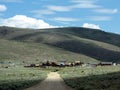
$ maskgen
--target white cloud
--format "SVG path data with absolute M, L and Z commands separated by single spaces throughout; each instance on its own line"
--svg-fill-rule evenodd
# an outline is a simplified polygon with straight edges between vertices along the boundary
M 10 18 L 4 19 L 0 19 L 0 26 L 9 26 L 14 27 L 27 28 L 33 28 L 37 29 L 44 28 L 50 28 L 54 27 L 50 25 L 49 24 L 42 20 L 29 17 L 28 17 L 24 15 L 18 15 L 14 16 Z
M 6 11 L 7 9 L 8 8 L 4 5 L 0 5 L 0 11 Z
M 106 9 L 103 8 L 99 9 L 93 10 L 98 13 L 110 14 L 114 14 L 118 12 L 118 9 Z
M 35 10 L 31 12 L 37 15 L 45 15 L 54 14 L 56 12 L 49 10 L 45 9 L 47 10 Z
M 94 8 L 97 10 L 93 10 L 98 13 L 109 14 L 113 14 L 118 12 L 118 9 L 110 9 L 102 8 L 104 7 L 96 4 L 98 1 L 99 0 L 71 0 L 71 2 L 77 3 L 71 7 L 76 8 Z
M 79 4 L 76 4 L 70 7 L 73 8 L 75 9 L 76 8 L 97 8 L 101 7 L 101 6 L 89 3 L 83 3 Z
M 84 23 L 82 27 L 95 29 L 101 29 L 99 26 L 99 25 L 94 24 Z
M 87 3 L 83 2 L 85 3 L 79 3 L 67 6 L 59 6 L 51 5 L 47 6 L 47 9 L 52 11 L 61 12 L 70 11 L 74 9 L 83 8 L 98 8 L 102 7 L 93 3 L 91 3 L 85 2 Z
M 108 16 L 93 16 L 88 18 L 90 18 L 90 20 L 99 21 L 108 21 L 112 20 L 112 17 Z
M 95 4 L 96 0 L 72 0 L 70 1 L 74 3 L 75 4 L 65 6 L 61 6 L 51 5 L 46 6 L 46 10 L 44 11 L 40 12 L 42 13 L 43 12 L 43 14 L 51 14 L 51 13 L 54 14 L 55 14 L 55 12 L 65 12 L 70 11 L 75 9 L 84 8 L 88 9 L 95 8 L 96 9 L 97 8 L 101 8 L 102 6 Z M 47 13 L 47 12 L 48 12 L 49 13 Z M 54 13 L 53 13 L 53 12 L 54 12 Z
M 72 9 L 68 6 L 61 6 L 49 5 L 51 6 L 47 6 L 48 10 L 57 11 L 61 12 L 64 11 L 70 11 Z
M 70 0 L 76 4 L 70 7 L 74 8 L 98 8 L 102 6 L 100 6 L 95 4 L 96 0 Z
M 75 18 L 62 17 L 55 17 L 54 20 L 66 22 L 70 22 L 79 21 L 79 19 Z
M 95 0 L 71 0 L 71 2 L 78 3 L 95 3 L 97 1 Z

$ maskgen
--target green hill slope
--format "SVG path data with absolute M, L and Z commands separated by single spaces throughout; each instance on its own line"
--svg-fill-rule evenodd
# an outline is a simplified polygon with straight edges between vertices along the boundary
M 15 60 L 13 61 L 22 62 L 24 61 L 29 62 L 40 62 L 46 60 L 56 61 L 65 60 L 72 61 L 79 60 L 85 62 L 95 63 L 99 61 L 107 61 L 120 62 L 120 35 L 109 33 L 99 30 L 83 28 L 77 28 L 73 27 L 69 28 L 61 28 L 47 29 L 35 30 L 29 29 L 25 29 L 6 27 L 0 27 L 0 59 L 1 61 L 5 60 L 9 61 Z

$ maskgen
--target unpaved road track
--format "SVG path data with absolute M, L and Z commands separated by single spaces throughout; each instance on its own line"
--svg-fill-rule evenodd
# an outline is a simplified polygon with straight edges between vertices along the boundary
M 46 79 L 40 83 L 36 85 L 29 88 L 23 90 L 75 90 L 67 86 L 66 85 L 63 80 L 57 72 L 52 72 L 50 73 L 49 73 Z

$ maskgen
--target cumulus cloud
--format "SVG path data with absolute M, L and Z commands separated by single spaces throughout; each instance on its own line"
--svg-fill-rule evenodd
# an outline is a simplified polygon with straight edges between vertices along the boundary
M 7 9 L 8 8 L 4 5 L 0 5 L 0 11 L 3 12 L 1 11 L 6 11 Z
M 94 24 L 84 23 L 82 27 L 95 29 L 101 29 L 99 26 L 99 25 Z
M 50 25 L 44 21 L 42 20 L 29 17 L 28 17 L 24 15 L 16 15 L 10 18 L 4 19 L 0 19 L 0 26 L 9 26 L 14 27 L 27 28 L 33 28 L 37 29 L 46 28 L 51 28 L 54 26 Z

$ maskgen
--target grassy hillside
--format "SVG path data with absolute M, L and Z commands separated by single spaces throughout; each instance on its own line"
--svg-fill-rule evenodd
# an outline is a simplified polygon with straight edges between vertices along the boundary
M 62 49 L 55 47 L 44 44 L 39 43 L 35 43 L 29 42 L 31 43 L 13 41 L 5 40 L 0 39 L 1 44 L 0 45 L 0 61 L 12 62 L 13 61 L 17 63 L 15 64 L 25 64 L 22 62 L 29 63 L 41 63 L 39 62 L 49 60 L 53 61 L 57 61 L 66 60 L 70 61 L 79 60 L 86 62 L 97 62 L 97 60 L 93 58 L 86 56 L 82 54 L 73 53 L 73 52 L 66 51 Z
M 40 62 L 46 60 L 58 61 L 63 60 L 73 61 L 78 60 L 85 62 L 90 62 L 94 63 L 100 61 L 109 61 L 120 62 L 120 35 L 109 33 L 99 30 L 83 28 L 77 28 L 73 27 L 69 28 L 61 28 L 47 29 L 35 30 L 29 29 L 25 29 L 6 27 L 0 27 L 0 60 L 3 61 L 17 61 L 22 63 L 23 61 L 30 62 Z

